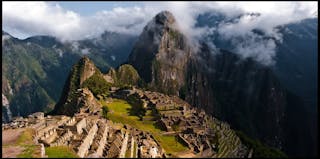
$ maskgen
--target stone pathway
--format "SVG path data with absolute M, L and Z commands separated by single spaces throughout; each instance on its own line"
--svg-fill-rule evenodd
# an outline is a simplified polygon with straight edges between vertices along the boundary
M 24 149 L 23 147 L 19 146 L 10 146 L 4 147 L 3 145 L 2 150 L 2 158 L 16 158 L 17 156 L 18 155 L 22 153 Z
M 23 133 L 24 129 L 9 129 L 7 130 L 2 131 L 2 145 L 6 145 L 15 143 L 20 135 L 22 131 Z

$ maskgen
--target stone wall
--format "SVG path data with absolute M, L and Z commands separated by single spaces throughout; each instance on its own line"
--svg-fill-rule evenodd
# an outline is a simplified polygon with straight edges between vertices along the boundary
M 105 130 L 104 131 L 103 136 L 100 141 L 99 144 L 99 146 L 96 152 L 97 156 L 102 157 L 104 148 L 105 148 L 105 143 L 106 145 L 107 138 L 109 127 L 107 126 L 105 126 Z
M 85 123 L 87 123 L 85 118 L 84 118 L 76 124 L 76 129 L 78 134 L 82 134 L 82 130 L 83 132 L 82 128 L 85 128 L 87 124 Z
M 125 135 L 124 139 L 122 143 L 121 150 L 120 151 L 119 158 L 125 158 L 125 154 L 127 149 L 127 145 L 129 136 L 129 132 L 126 132 Z
M 98 129 L 97 125 L 95 123 L 90 130 L 88 134 L 83 141 L 78 150 L 78 153 L 77 153 L 79 157 L 83 158 L 86 154 L 87 155 L 88 150 L 90 147 L 93 141 L 95 135 Z
M 49 145 L 52 146 L 57 146 L 64 145 L 66 142 L 67 141 L 70 139 L 73 134 L 72 133 L 70 130 L 68 130 L 62 135 L 63 136 L 59 138 L 53 143 Z

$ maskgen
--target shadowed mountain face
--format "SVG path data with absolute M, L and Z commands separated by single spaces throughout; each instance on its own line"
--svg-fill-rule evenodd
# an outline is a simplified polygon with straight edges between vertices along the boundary
M 290 114 L 288 125 L 288 146 L 288 153 L 298 156 L 306 156 L 302 154 L 313 156 L 316 156 L 318 152 L 317 148 L 318 140 L 318 122 L 317 124 L 318 116 L 318 99 L 317 101 L 318 95 L 318 50 L 318 21 L 317 17 L 312 19 L 306 19 L 298 23 L 288 25 L 281 27 L 281 32 L 283 35 L 283 42 L 277 45 L 277 53 L 276 60 L 277 62 L 273 69 L 276 75 L 279 79 L 282 85 L 292 92 L 294 94 L 289 101 L 294 101 L 293 98 L 299 98 L 303 104 L 298 104 L 295 102 L 290 102 L 288 110 Z M 299 148 L 294 146 L 296 144 L 302 145 Z
M 185 79 L 186 66 L 188 58 L 191 54 L 191 49 L 188 43 L 186 38 L 179 30 L 175 20 L 172 14 L 168 11 L 164 11 L 155 16 L 145 27 L 134 47 L 128 59 L 128 63 L 134 66 L 137 70 L 140 76 L 156 90 L 170 94 L 178 94 L 180 88 L 184 85 Z
M 186 39 L 178 28 L 178 24 L 173 25 L 175 21 L 173 15 L 167 12 L 161 12 L 145 27 L 134 47 L 129 57 L 129 63 L 133 65 L 137 70 L 139 74 L 149 85 L 152 88 L 165 93 L 177 95 L 185 99 L 191 104 L 204 109 L 209 113 L 213 114 L 222 119 L 230 122 L 233 127 L 241 130 L 248 134 L 252 137 L 257 138 L 267 144 L 284 150 L 294 156 L 313 156 L 305 152 L 293 153 L 293 150 L 299 147 L 291 144 L 294 140 L 294 138 L 298 139 L 300 144 L 309 147 L 316 147 L 314 146 L 307 146 L 310 142 L 310 137 L 307 142 L 302 142 L 302 138 L 307 140 L 307 131 L 312 130 L 307 125 L 305 131 L 299 130 L 298 126 L 291 124 L 295 121 L 293 117 L 294 111 L 303 112 L 303 102 L 290 93 L 284 85 L 282 85 L 277 76 L 271 68 L 260 64 L 250 58 L 243 60 L 233 53 L 225 50 L 211 52 L 208 46 L 204 43 L 200 43 L 200 50 L 196 52 L 192 50 Z M 300 119 L 301 123 L 308 123 L 309 119 Z M 298 132 L 299 133 L 291 133 L 287 130 Z
M 282 42 L 276 42 L 276 48 L 275 65 L 270 67 L 282 86 L 293 93 L 289 93 L 291 97 L 287 97 L 288 102 L 286 111 L 288 115 L 286 118 L 287 122 L 286 135 L 288 139 L 287 146 L 284 146 L 287 153 L 293 156 L 317 156 L 317 111 L 317 106 L 318 86 L 317 82 L 318 48 L 318 40 L 317 36 L 318 32 L 317 28 L 318 22 L 318 18 L 313 18 L 311 19 L 306 19 L 299 22 L 278 27 L 280 35 L 282 33 Z M 204 14 L 199 16 L 197 25 L 202 26 L 215 27 L 222 22 L 228 22 L 232 23 L 234 19 L 229 19 L 218 13 L 213 13 Z M 224 40 L 217 33 L 212 35 L 209 35 L 216 47 L 232 50 L 233 48 L 228 41 Z M 260 36 L 264 36 L 263 33 L 253 29 L 252 32 Z M 305 146 L 294 146 L 297 144 Z

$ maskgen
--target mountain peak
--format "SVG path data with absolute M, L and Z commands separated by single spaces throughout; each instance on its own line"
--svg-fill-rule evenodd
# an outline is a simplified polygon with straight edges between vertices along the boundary
M 84 56 L 83 55 L 79 61 L 79 63 L 84 64 L 88 62 L 92 62 L 91 63 L 93 62 L 89 59 L 89 57 L 85 55 Z
M 156 23 L 165 25 L 167 24 L 171 24 L 175 23 L 175 19 L 172 13 L 168 11 L 163 11 L 159 13 L 155 16 L 155 19 Z
M 101 76 L 103 78 L 100 71 L 99 70 L 95 65 L 87 56 L 83 56 L 72 68 L 72 69 L 69 74 L 69 76 L 66 82 L 64 87 L 63 92 L 58 103 L 57 103 L 53 112 L 51 113 L 56 114 L 60 114 L 71 115 L 75 113 L 81 107 L 77 102 L 78 98 L 81 96 L 81 92 L 79 92 L 79 89 L 82 88 L 82 84 L 88 79 L 95 74 L 97 74 L 97 76 Z
M 78 66 L 81 70 L 79 75 L 80 75 L 80 85 L 87 79 L 93 75 L 96 71 L 100 72 L 96 67 L 94 63 L 86 56 L 84 56 L 79 60 L 78 65 Z
M 134 47 L 129 57 L 128 63 L 134 66 L 140 76 L 145 82 L 150 83 L 158 83 L 159 89 L 169 90 L 173 92 L 177 92 L 177 88 L 185 83 L 179 81 L 183 81 L 184 77 L 183 70 L 187 63 L 188 58 L 191 53 L 191 48 L 189 44 L 185 35 L 180 31 L 177 23 L 172 13 L 168 11 L 162 11 L 155 16 L 147 25 L 144 29 Z

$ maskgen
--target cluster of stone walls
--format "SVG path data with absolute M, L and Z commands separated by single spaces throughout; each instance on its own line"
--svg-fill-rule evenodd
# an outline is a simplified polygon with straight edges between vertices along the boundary
M 97 125 L 95 123 L 91 128 L 88 134 L 85 138 L 82 143 L 78 149 L 78 153 L 77 153 L 79 157 L 83 158 L 87 153 L 89 149 L 91 144 L 92 144 L 94 137 L 98 129 Z
M 102 137 L 99 143 L 99 146 L 96 152 L 97 156 L 101 157 L 103 154 L 103 150 L 104 150 L 107 139 L 108 132 L 109 128 L 108 126 L 105 126 L 105 129 Z
M 54 125 L 50 125 L 46 127 L 37 131 L 36 132 L 36 137 L 39 138 L 44 139 L 48 137 L 49 136 L 49 132 L 56 131 L 55 128 L 56 130 L 56 126 Z
M 54 143 L 50 144 L 50 146 L 55 146 L 64 145 L 66 141 L 68 141 L 71 137 L 73 135 L 71 131 L 70 130 L 66 130 L 68 131 L 64 133 L 62 137 L 58 138 Z
M 67 126 L 71 126 L 75 124 L 76 121 L 74 117 L 73 117 L 67 121 L 66 124 Z
M 57 123 L 58 126 L 64 125 L 70 118 L 71 117 L 63 116 L 62 115 L 61 120 L 60 119 Z

